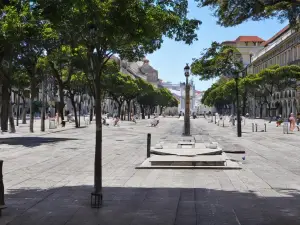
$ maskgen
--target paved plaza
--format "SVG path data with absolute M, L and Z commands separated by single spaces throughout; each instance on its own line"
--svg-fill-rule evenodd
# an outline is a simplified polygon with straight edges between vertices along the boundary
M 99 209 L 90 209 L 90 194 L 93 189 L 94 151 L 95 139 L 95 123 L 83 128 L 76 129 L 69 126 L 55 130 L 59 132 L 29 135 L 20 133 L 0 135 L 0 159 L 4 160 L 4 179 L 6 204 L 8 208 L 3 210 L 0 225 L 33 225 L 37 224 L 50 225 L 181 225 L 291 225 L 300 224 L 300 132 L 284 135 L 281 128 L 276 128 L 274 123 L 267 124 L 267 132 L 252 133 L 250 119 L 243 127 L 243 138 L 237 138 L 235 127 L 220 127 L 202 118 L 191 120 L 192 134 L 201 136 L 204 142 L 213 141 L 219 142 L 224 150 L 245 150 L 247 154 L 227 154 L 241 164 L 242 170 L 222 170 L 134 169 L 146 159 L 146 135 L 151 132 L 153 145 L 160 141 L 178 141 L 183 130 L 183 121 L 176 118 L 161 118 L 158 127 L 149 127 L 150 120 L 139 121 L 135 124 L 123 121 L 119 127 L 103 126 L 103 170 L 104 200 L 103 207 Z

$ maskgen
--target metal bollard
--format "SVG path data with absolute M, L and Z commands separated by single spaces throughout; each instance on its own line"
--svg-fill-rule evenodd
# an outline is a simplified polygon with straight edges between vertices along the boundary
M 257 123 L 255 124 L 256 132 L 258 131 L 258 124 Z
M 224 123 L 225 119 L 223 121 L 223 126 L 224 128 Z
M 147 135 L 147 158 L 151 157 L 150 156 L 151 142 L 151 135 L 149 132 Z
M 265 131 L 264 129 L 265 133 L 267 131 L 266 128 L 267 124 L 265 122 L 264 125 Z
M 4 194 L 4 190 L 3 175 L 2 169 L 3 167 L 3 160 L 0 160 L 0 218 L 1 216 L 1 210 L 5 208 Z
M 289 134 L 288 123 L 284 122 L 283 127 L 283 134 Z
M 217 124 L 216 118 L 216 114 L 215 117 L 215 124 Z
M 254 126 L 255 126 L 253 122 L 252 124 L 252 132 L 254 132 Z

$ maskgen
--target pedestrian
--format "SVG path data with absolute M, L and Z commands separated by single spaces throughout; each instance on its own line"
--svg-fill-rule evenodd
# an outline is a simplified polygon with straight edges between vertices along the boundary
M 296 124 L 295 118 L 293 113 L 291 113 L 289 118 L 290 126 L 290 131 L 294 131 Z
M 280 126 L 282 122 L 283 122 L 281 117 L 283 116 L 280 115 L 278 116 L 276 116 L 276 127 Z
M 298 131 L 300 131 L 300 127 L 299 129 L 300 123 L 300 113 L 297 113 L 297 127 Z

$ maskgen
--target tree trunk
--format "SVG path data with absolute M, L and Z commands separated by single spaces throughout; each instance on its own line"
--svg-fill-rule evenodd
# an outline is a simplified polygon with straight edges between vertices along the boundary
M 142 119 L 145 119 L 145 110 L 143 106 L 141 104 L 140 106 L 142 115 Z
M 79 102 L 78 109 L 78 124 L 80 128 L 80 121 L 81 107 L 81 102 Z
M 130 112 L 131 112 L 130 107 L 130 102 L 132 101 L 128 100 L 130 101 L 125 101 L 127 102 L 127 106 L 128 112 L 127 111 L 128 121 L 132 120 L 131 119 Z
M 101 97 L 100 74 L 97 74 L 96 83 L 96 100 L 95 104 L 96 122 L 96 137 L 95 156 L 94 183 L 95 193 L 100 194 L 102 197 L 102 118 L 101 101 Z
M 242 111 L 242 115 L 245 116 L 246 114 L 247 100 L 247 92 L 245 89 L 245 93 L 243 95 L 242 102 L 243 100 Z
M 70 97 L 71 102 L 73 109 L 74 113 L 75 125 L 76 128 L 79 128 L 78 119 L 77 115 L 77 111 L 76 104 L 74 99 L 74 95 L 71 94 Z
M 42 83 L 42 103 L 41 118 L 41 131 L 44 132 L 45 130 L 45 115 L 46 111 L 45 100 L 46 96 L 45 93 L 45 88 L 44 90 L 45 86 L 44 81 Z
M 123 102 L 118 102 L 116 101 L 118 105 L 118 117 L 121 118 L 121 113 Z
M 263 105 L 261 103 L 260 108 L 260 118 L 262 118 L 263 109 Z
M 60 98 L 59 107 L 58 111 L 59 109 L 59 116 L 61 117 L 61 121 L 65 120 L 64 119 L 64 105 L 65 107 L 64 98 L 64 91 L 62 86 L 59 86 L 59 96 Z
M 151 111 L 151 107 L 148 107 L 147 111 L 148 115 L 148 119 L 150 119 Z
M 9 113 L 8 115 L 9 107 L 9 97 L 10 97 L 8 88 L 9 86 L 9 85 L 6 79 L 3 80 L 2 91 L 2 97 L 1 114 L 1 128 L 2 132 L 7 132 L 8 130 L 8 121 Z
M 93 106 L 91 104 L 90 109 L 90 123 L 93 119 Z
M 10 130 L 11 133 L 15 133 L 16 131 L 14 121 L 14 117 L 12 108 L 12 104 L 10 102 L 9 107 L 9 116 Z
M 16 121 L 16 126 L 19 126 L 19 120 L 20 114 L 19 116 L 20 106 L 20 90 L 18 90 L 17 101 L 17 106 Z
M 24 96 L 22 96 L 23 103 L 22 116 L 22 124 L 26 124 L 26 110 L 27 112 L 26 107 L 26 101 Z
M 31 79 L 30 86 L 30 132 L 33 133 L 34 131 L 33 126 L 34 128 L 34 104 L 35 90 L 35 86 L 33 81 Z
M 137 110 L 136 105 L 137 104 L 133 103 L 133 112 L 135 116 L 137 114 Z

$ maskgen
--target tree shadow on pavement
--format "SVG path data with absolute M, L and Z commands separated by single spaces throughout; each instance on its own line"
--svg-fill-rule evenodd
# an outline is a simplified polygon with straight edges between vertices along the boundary
M 268 189 L 269 193 L 262 189 L 267 197 L 262 197 L 255 192 L 224 191 L 211 189 L 199 188 L 142 188 L 120 187 L 105 187 L 103 191 L 104 200 L 102 208 L 93 210 L 90 206 L 90 194 L 92 190 L 92 186 L 65 186 L 63 187 L 44 190 L 34 189 L 27 189 L 7 190 L 8 194 L 5 195 L 7 208 L 2 212 L 3 216 L 0 220 L 0 224 L 11 225 L 27 224 L 86 225 L 174 225 L 268 225 L 300 225 L 300 194 L 298 190 L 278 190 Z
M 68 141 L 77 140 L 79 139 L 69 138 L 63 138 L 45 137 L 11 137 L 9 138 L 1 138 L 0 140 L 0 144 L 15 145 L 22 145 L 26 147 L 34 147 L 39 146 L 43 144 L 47 144 L 52 143 Z

